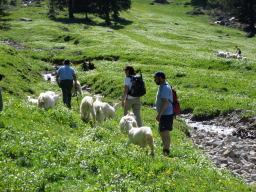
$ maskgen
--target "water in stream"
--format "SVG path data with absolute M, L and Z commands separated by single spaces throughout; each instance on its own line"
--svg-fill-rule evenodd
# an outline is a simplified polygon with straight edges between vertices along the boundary
M 182 119 L 185 121 L 187 126 L 193 128 L 193 129 L 202 130 L 202 129 L 206 131 L 218 133 L 220 134 L 231 135 L 232 133 L 235 129 L 231 127 L 226 127 L 217 125 L 213 123 L 211 123 L 207 121 L 197 122 L 198 121 L 193 121 L 186 116 L 187 115 L 181 115 Z
M 42 72 L 42 76 L 43 76 L 45 80 L 53 82 L 56 82 L 56 71 L 52 72 L 54 71 L 50 72 Z

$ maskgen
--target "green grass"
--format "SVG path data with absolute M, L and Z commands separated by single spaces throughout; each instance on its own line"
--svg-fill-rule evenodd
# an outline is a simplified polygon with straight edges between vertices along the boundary
M 210 163 L 208 157 L 195 147 L 187 136 L 188 129 L 180 118 L 176 119 L 171 137 L 171 157 L 162 156 L 161 141 L 157 132 L 156 112 L 148 107 L 154 105 L 157 88 L 151 75 L 160 70 L 167 74 L 167 80 L 177 91 L 181 104 L 182 111 L 205 117 L 214 117 L 231 109 L 247 109 L 252 111 L 243 115 L 255 115 L 256 110 L 255 45 L 253 39 L 244 38 L 244 32 L 217 25 L 212 25 L 209 16 L 193 16 L 184 14 L 194 8 L 176 4 L 187 1 L 175 1 L 168 5 L 151 6 L 147 0 L 135 0 L 130 11 L 121 13 L 122 20 L 106 27 L 102 19 L 90 15 L 92 22 L 84 24 L 84 15 L 75 15 L 74 21 L 69 21 L 64 11 L 51 20 L 47 15 L 47 1 L 42 2 L 41 7 L 20 7 L 9 16 L 11 29 L 7 31 L 1 31 L 1 41 L 10 39 L 29 49 L 16 49 L 0 43 L 0 72 L 7 76 L 0 82 L 4 103 L 4 111 L 0 113 L 0 191 L 194 191 L 256 191 L 255 185 L 249 186 L 245 181 L 224 169 L 218 169 Z M 82 98 L 72 98 L 73 110 L 67 110 L 60 100 L 54 110 L 44 111 L 26 101 L 24 94 L 37 96 L 42 92 L 48 90 L 61 92 L 57 85 L 44 80 L 39 72 L 53 70 L 52 63 L 59 64 L 66 58 L 71 59 L 77 72 L 78 79 L 82 85 L 89 85 L 94 94 L 98 93 L 105 96 L 104 101 L 111 103 L 122 97 L 124 76 L 123 69 L 127 64 L 142 70 L 148 93 L 142 97 L 143 107 L 141 112 L 143 124 L 152 128 L 156 145 L 156 157 L 150 157 L 141 149 L 133 145 L 128 147 L 124 146 L 128 138 L 119 132 L 119 121 L 123 113 L 122 107 L 118 108 L 116 119 L 93 125 L 91 120 L 87 125 L 79 119 L 79 104 Z M 217 58 L 212 52 L 216 50 L 235 52 L 235 44 L 241 48 L 244 56 L 249 57 L 247 62 L 230 59 Z M 93 59 L 96 70 L 84 72 L 80 65 L 87 59 Z M 31 18 L 31 22 L 20 21 L 21 16 Z
M 239 178 L 231 174 L 227 171 L 218 169 L 210 163 L 207 157 L 193 145 L 190 139 L 181 131 L 187 129 L 180 119 L 175 120 L 175 128 L 171 136 L 171 157 L 166 157 L 162 155 L 160 138 L 157 133 L 157 124 L 152 118 L 157 114 L 147 107 L 143 107 L 142 114 L 144 124 L 151 127 L 155 136 L 156 152 L 155 158 L 147 155 L 145 151 L 134 145 L 124 147 L 128 138 L 119 131 L 118 120 L 107 121 L 92 127 L 91 121 L 86 125 L 80 120 L 77 112 L 76 101 L 72 99 L 74 109 L 70 111 L 63 106 L 61 102 L 52 110 L 46 111 L 37 109 L 36 106 L 30 105 L 25 101 L 10 95 L 6 96 L 5 109 L 1 114 L 1 146 L 0 157 L 1 161 L 0 186 L 2 191 L 113 191 L 117 190 L 122 191 L 226 191 L 230 190 L 237 191 L 255 191 L 255 188 L 251 187 Z M 121 118 L 123 109 L 117 108 L 117 119 Z

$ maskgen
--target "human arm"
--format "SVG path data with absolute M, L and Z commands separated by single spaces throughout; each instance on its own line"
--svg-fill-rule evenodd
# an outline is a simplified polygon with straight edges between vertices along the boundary
M 163 102 L 158 114 L 156 117 L 156 119 L 159 123 L 160 121 L 160 119 L 163 112 L 164 112 L 168 105 L 169 100 L 166 98 L 162 98 Z
M 124 87 L 124 92 L 122 100 L 122 107 L 124 107 L 126 98 L 127 98 L 128 93 L 129 89 L 129 87 L 130 86 L 126 85 Z
M 59 79 L 60 75 L 58 73 L 56 76 L 56 81 L 59 87 L 60 87 L 60 84 Z
M 73 80 L 75 84 L 75 88 L 77 91 L 77 79 L 76 74 L 71 75 L 73 76 Z

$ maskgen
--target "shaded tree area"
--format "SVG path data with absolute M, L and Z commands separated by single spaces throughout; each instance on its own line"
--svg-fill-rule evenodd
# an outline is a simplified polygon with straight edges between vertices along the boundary
M 9 24 L 6 19 L 3 18 L 7 16 L 10 15 L 8 11 L 7 13 L 5 6 L 4 6 L 7 2 L 8 1 L 0 0 L 0 29 L 6 29 L 10 28 Z
M 126 11 L 131 8 L 131 1 L 129 0 L 97 0 L 97 11 L 96 15 L 100 16 L 104 18 L 107 25 L 111 25 L 110 16 L 115 19 L 118 19 L 119 17 L 119 12 L 124 11 Z
M 63 11 L 63 10 L 68 9 L 69 13 L 69 17 L 70 19 L 74 18 L 74 13 L 85 13 L 87 22 L 89 20 L 88 15 L 89 14 L 93 14 L 101 17 L 104 18 L 106 24 L 109 25 L 111 24 L 111 18 L 118 19 L 121 11 L 126 11 L 131 8 L 131 0 L 50 0 L 50 8 L 49 13 L 53 13 L 56 8 Z
M 231 0 L 228 5 L 231 7 L 231 14 L 237 17 L 236 18 L 240 19 L 238 20 L 244 23 L 249 24 L 250 28 L 250 29 L 252 32 L 256 32 L 255 30 L 255 26 L 256 8 L 256 0 Z
M 53 14 L 55 13 L 55 9 L 57 9 L 63 11 L 68 8 L 69 16 L 70 19 L 73 19 L 74 18 L 73 11 L 73 0 L 50 0 L 49 7 L 50 5 L 49 14 Z
M 73 4 L 74 13 L 85 13 L 86 19 L 85 17 L 86 21 L 90 21 L 89 20 L 88 14 L 93 14 L 97 12 L 97 9 L 95 0 L 79 0 L 79 1 Z
M 256 32 L 255 27 L 256 7 L 256 0 L 191 0 L 191 5 L 194 6 L 198 7 L 202 7 L 206 8 L 208 6 L 210 7 L 216 5 L 222 6 L 224 8 L 228 8 L 226 9 L 230 10 L 231 15 L 236 17 L 239 21 L 250 25 L 250 29 L 252 32 Z
M 206 7 L 209 3 L 208 4 L 208 0 L 191 0 L 191 5 L 193 6 L 206 8 Z

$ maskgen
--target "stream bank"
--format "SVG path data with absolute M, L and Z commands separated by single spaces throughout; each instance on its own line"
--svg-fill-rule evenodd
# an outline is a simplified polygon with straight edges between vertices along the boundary
M 255 140 L 256 130 L 256 117 L 243 117 L 246 111 L 242 109 L 235 110 L 231 110 L 229 114 L 225 116 L 221 116 L 209 121 L 195 121 L 196 118 L 190 114 L 180 116 L 185 120 L 187 126 L 191 127 L 191 138 L 195 146 L 204 151 L 208 155 L 211 162 L 217 166 L 218 168 L 230 170 L 232 172 L 236 175 L 243 178 L 246 182 L 251 184 L 255 184 L 256 180 L 256 144 Z

